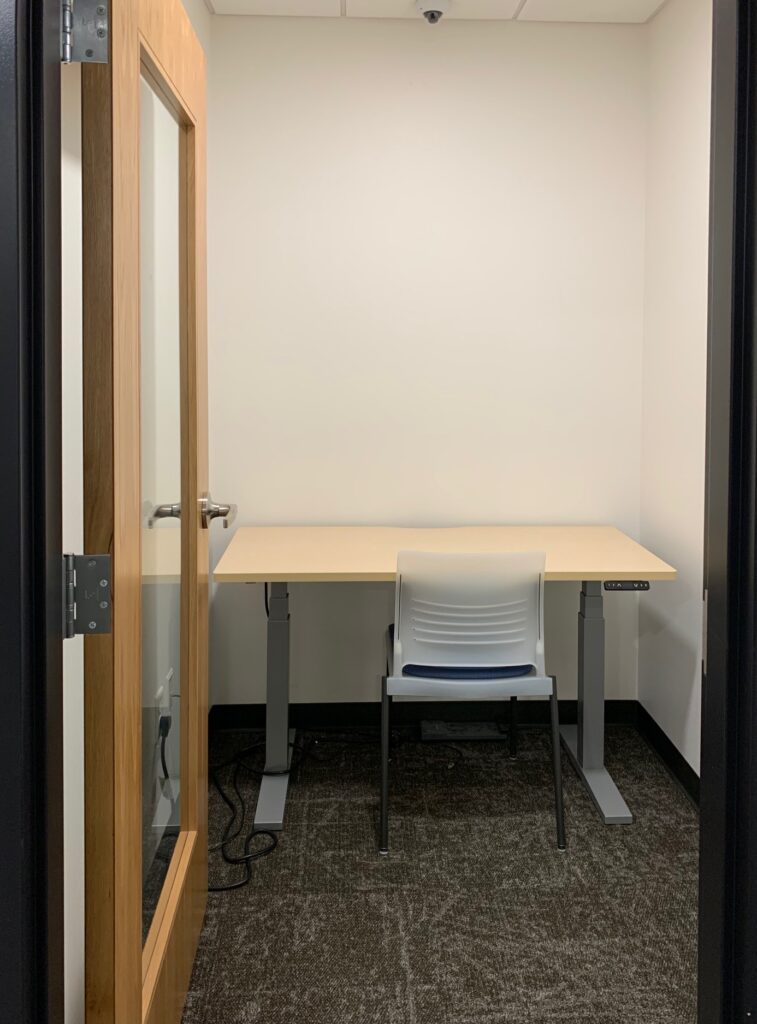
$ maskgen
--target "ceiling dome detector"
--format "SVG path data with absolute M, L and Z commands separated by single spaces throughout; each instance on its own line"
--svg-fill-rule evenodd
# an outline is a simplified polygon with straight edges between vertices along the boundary
M 429 24 L 435 25 L 440 21 L 443 15 L 449 11 L 451 5 L 450 0 L 416 0 L 416 8 L 425 18 Z

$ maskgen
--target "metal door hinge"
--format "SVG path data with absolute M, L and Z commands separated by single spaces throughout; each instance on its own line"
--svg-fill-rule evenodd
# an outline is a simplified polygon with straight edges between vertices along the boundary
M 72 638 L 78 634 L 92 635 L 110 633 L 112 625 L 111 574 L 111 558 L 110 554 L 86 555 L 64 554 L 64 638 Z
M 61 0 L 61 62 L 66 63 L 76 62 L 91 63 L 108 63 L 108 36 L 109 32 L 108 13 L 108 0 Z

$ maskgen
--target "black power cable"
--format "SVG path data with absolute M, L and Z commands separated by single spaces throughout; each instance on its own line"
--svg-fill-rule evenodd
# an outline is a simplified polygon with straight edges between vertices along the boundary
M 297 769 L 307 756 L 320 763 L 329 763 L 329 758 L 314 753 L 314 749 L 324 744 L 348 745 L 376 745 L 379 739 L 378 734 L 368 730 L 362 733 L 339 733 L 318 737 L 309 737 L 301 745 L 290 744 L 299 755 L 288 770 L 274 771 L 259 768 L 249 763 L 246 758 L 265 747 L 264 739 L 244 748 L 227 760 L 211 766 L 209 770 L 210 782 L 231 812 L 220 842 L 208 848 L 210 853 L 220 853 L 224 863 L 244 867 L 244 876 L 228 885 L 208 886 L 208 891 L 215 893 L 235 891 L 247 885 L 252 877 L 252 863 L 272 854 L 278 846 L 278 835 L 268 830 L 256 830 L 254 825 L 246 835 L 241 856 L 234 855 L 229 848 L 241 835 L 247 815 L 247 806 L 239 781 L 241 771 L 258 777 L 286 775 Z M 458 767 L 464 759 L 463 751 L 451 744 L 435 743 L 426 748 L 426 754 L 432 749 L 454 753 L 455 759 L 446 765 L 448 770 Z M 230 797 L 220 780 L 219 773 L 233 767 L 231 784 L 237 803 Z M 395 749 L 406 742 L 399 731 L 392 731 L 391 743 Z M 252 849 L 253 843 L 262 837 L 268 841 L 263 847 Z
M 253 826 L 245 838 L 241 857 L 234 855 L 229 848 L 242 832 L 247 814 L 247 805 L 239 784 L 239 774 L 243 767 L 243 758 L 263 746 L 262 741 L 246 748 L 227 761 L 211 767 L 209 773 L 210 781 L 231 813 L 220 842 L 208 848 L 210 853 L 220 852 L 224 862 L 231 865 L 244 867 L 244 876 L 235 882 L 224 885 L 208 885 L 208 891 L 217 893 L 237 890 L 247 885 L 252 878 L 252 863 L 272 854 L 278 844 L 277 836 L 272 832 L 265 830 L 258 831 Z M 228 795 L 219 778 L 219 772 L 233 766 L 233 771 L 231 783 L 238 804 Z M 259 836 L 269 840 L 264 847 L 253 850 L 252 846 Z
M 160 741 L 160 759 L 164 777 L 164 781 L 168 781 L 169 775 L 166 758 L 166 741 L 171 728 L 172 720 L 171 715 L 161 715 L 159 719 L 159 727 L 158 729 Z
M 239 801 L 239 810 L 220 784 L 216 771 L 211 771 L 211 780 L 223 800 L 231 811 L 221 842 L 211 847 L 210 852 L 220 852 L 225 863 L 232 865 L 240 865 L 244 867 L 244 876 L 235 882 L 224 885 L 208 885 L 208 891 L 215 893 L 234 891 L 247 885 L 252 878 L 252 864 L 274 852 L 279 842 L 275 834 L 267 830 L 257 830 L 253 827 L 245 838 L 242 856 L 234 856 L 229 850 L 229 846 L 242 832 L 246 815 L 246 803 L 240 790 L 238 778 L 241 765 L 237 763 L 234 770 L 232 784 L 235 793 Z M 252 843 L 262 837 L 269 841 L 261 848 L 252 850 Z
M 160 743 L 160 757 L 164 780 L 165 781 L 169 781 L 169 773 L 166 758 L 166 736 L 161 734 Z
M 301 759 L 308 755 L 308 744 L 299 747 L 301 758 L 286 770 L 273 770 L 260 769 L 248 763 L 246 758 L 264 746 L 265 741 L 261 740 L 243 749 L 226 761 L 210 767 L 209 774 L 210 781 L 231 813 L 220 842 L 208 848 L 210 853 L 220 853 L 226 864 L 244 866 L 244 876 L 237 881 L 226 885 L 208 887 L 208 892 L 227 892 L 241 888 L 248 884 L 252 876 L 252 863 L 272 854 L 278 845 L 278 836 L 269 830 L 258 830 L 253 826 L 245 838 L 242 856 L 236 856 L 228 849 L 241 835 L 247 815 L 247 804 L 239 784 L 240 770 L 258 777 L 287 775 L 300 764 Z M 238 803 L 229 796 L 219 778 L 219 773 L 233 766 L 231 785 Z M 269 840 L 263 847 L 253 850 L 252 845 L 260 836 Z

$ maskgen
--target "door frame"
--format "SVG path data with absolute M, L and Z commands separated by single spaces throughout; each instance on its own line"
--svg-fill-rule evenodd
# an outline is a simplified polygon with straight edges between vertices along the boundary
M 0 719 L 0 777 L 15 784 L 0 786 L 0 931 L 8 937 L 0 963 L 0 1018 L 54 1024 L 63 1021 L 62 648 L 60 337 L 60 122 L 59 15 L 58 0 L 18 0 L 0 7 L 0 298 L 5 320 L 0 357 L 0 456 L 7 505 L 0 545 L 5 591 L 0 627 L 3 715 Z M 745 873 L 755 861 L 754 735 L 753 662 L 741 656 L 754 628 L 755 563 L 745 557 L 755 542 L 754 373 L 755 180 L 747 172 L 757 137 L 757 107 L 748 101 L 755 87 L 746 70 L 756 50 L 748 0 L 714 0 L 714 24 L 705 582 L 707 607 L 702 729 L 699 1018 L 701 1024 L 730 1024 L 755 998 L 754 964 L 742 954 L 755 951 L 746 923 L 757 919 Z
M 0 958 L 0 1019 L 38 1023 L 63 1021 L 63 784 L 62 649 L 63 633 L 61 455 L 60 50 L 60 8 L 53 0 L 21 0 L 0 6 L 0 305 L 3 327 L 0 348 L 0 464 L 6 504 L 0 546 L 5 591 L 0 627 L 2 713 L 0 720 L 0 928 L 3 952 Z
M 757 148 L 757 18 L 750 0 L 714 0 L 710 239 L 705 548 L 705 653 L 703 665 L 700 880 L 699 1011 L 701 1024 L 728 1024 L 757 1016 L 757 757 L 755 684 L 757 677 L 757 346 L 755 310 L 757 295 L 757 175 L 754 170 Z

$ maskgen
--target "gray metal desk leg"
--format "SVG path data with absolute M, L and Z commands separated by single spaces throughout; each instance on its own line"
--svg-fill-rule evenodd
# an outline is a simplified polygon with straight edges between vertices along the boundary
M 280 831 L 283 825 L 293 744 L 295 732 L 289 729 L 289 599 L 287 583 L 273 583 L 271 587 L 267 633 L 266 751 L 265 770 L 274 774 L 262 776 L 254 823 L 257 829 Z
M 596 581 L 583 581 L 578 620 L 578 725 L 561 727 L 562 741 L 572 762 L 606 824 L 625 824 L 633 822 L 632 815 L 617 787 L 604 765 L 604 657 L 605 653 L 602 584 Z

